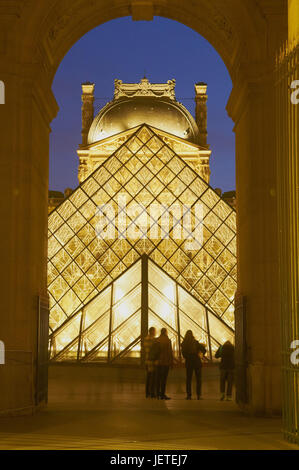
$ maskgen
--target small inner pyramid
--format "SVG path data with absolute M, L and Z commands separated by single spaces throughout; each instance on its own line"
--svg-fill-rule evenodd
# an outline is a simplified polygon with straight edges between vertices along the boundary
M 206 345 L 207 353 L 206 360 L 211 361 L 216 351 L 222 343 L 228 340 L 232 341 L 234 333 L 226 324 L 184 289 L 151 260 L 147 256 L 143 256 L 92 300 L 73 315 L 51 336 L 51 359 L 55 361 L 78 360 L 84 362 L 140 362 L 142 354 L 142 331 L 148 331 L 149 327 L 154 326 L 158 330 L 165 327 L 171 340 L 175 359 L 180 359 L 180 345 L 187 330 L 191 329 L 198 340 Z M 142 303 L 142 299 L 146 299 L 146 307 Z

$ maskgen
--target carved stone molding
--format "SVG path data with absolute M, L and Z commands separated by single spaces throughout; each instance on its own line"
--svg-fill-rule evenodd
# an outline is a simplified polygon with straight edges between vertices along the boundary
M 69 12 L 61 17 L 57 19 L 55 23 L 49 31 L 48 35 L 49 41 L 54 42 L 55 41 L 60 31 L 62 31 L 71 19 L 73 15 L 74 11 L 74 9 L 69 9 Z
M 214 16 L 214 22 L 219 29 L 225 34 L 227 40 L 230 41 L 232 40 L 233 36 L 233 29 L 228 20 L 223 16 L 218 13 Z
M 175 100 L 175 86 L 176 82 L 175 79 L 168 80 L 166 84 L 151 84 L 147 78 L 142 78 L 139 84 L 129 83 L 124 83 L 120 80 L 116 79 L 114 83 L 115 83 L 114 99 L 118 99 L 124 97 L 128 97 L 130 98 L 138 96 L 148 96 L 161 98 L 162 97 L 166 97 Z

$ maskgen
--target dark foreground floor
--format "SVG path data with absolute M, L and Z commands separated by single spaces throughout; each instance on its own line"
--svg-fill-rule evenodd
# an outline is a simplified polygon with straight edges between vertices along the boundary
M 76 387 L 75 382 L 73 388 L 67 389 L 50 383 L 50 401 L 47 407 L 34 416 L 0 419 L 0 449 L 143 449 L 211 449 L 240 449 L 244 450 L 263 449 L 267 450 L 282 449 L 299 449 L 284 441 L 281 432 L 281 422 L 279 418 L 255 418 L 244 415 L 233 402 L 220 402 L 218 396 L 204 389 L 204 400 L 186 401 L 182 388 L 175 386 L 170 387 L 172 400 L 166 401 L 146 400 L 143 395 L 143 386 L 139 383 L 128 385 L 124 383 L 120 385 L 94 383 L 84 388 Z

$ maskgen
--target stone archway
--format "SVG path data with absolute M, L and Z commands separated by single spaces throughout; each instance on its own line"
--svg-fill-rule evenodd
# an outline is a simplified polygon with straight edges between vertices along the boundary
M 150 20 L 154 14 L 182 22 L 204 36 L 217 50 L 222 57 L 231 75 L 234 87 L 227 108 L 229 114 L 235 123 L 237 164 L 236 168 L 238 225 L 239 293 L 247 299 L 247 319 L 246 340 L 248 348 L 248 402 L 246 406 L 251 412 L 272 413 L 279 412 L 281 404 L 280 391 L 280 340 L 278 284 L 278 254 L 276 204 L 275 121 L 275 104 L 274 81 L 275 55 L 280 45 L 287 37 L 287 3 L 283 0 L 276 1 L 274 6 L 265 1 L 213 0 L 186 1 L 148 0 L 71 0 L 57 1 L 45 0 L 41 2 L 12 2 L 1 17 L 1 78 L 6 84 L 6 106 L 1 108 L 2 150 L 2 197 L 6 202 L 1 216 L 3 232 L 1 236 L 2 250 L 2 312 L 8 312 L 0 317 L 0 329 L 7 351 L 16 351 L 19 363 L 25 364 L 22 370 L 15 364 L 2 370 L 3 375 L 0 412 L 31 411 L 35 409 L 38 310 L 37 297 L 46 293 L 46 283 L 48 160 L 50 123 L 59 110 L 50 87 L 57 68 L 67 51 L 82 35 L 97 25 L 118 17 L 132 15 L 135 20 Z

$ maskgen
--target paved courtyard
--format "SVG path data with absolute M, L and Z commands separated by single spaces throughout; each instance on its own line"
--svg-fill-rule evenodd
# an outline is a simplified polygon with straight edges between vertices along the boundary
M 220 402 L 217 395 L 204 396 L 203 400 L 186 401 L 184 391 L 175 387 L 170 388 L 172 399 L 168 401 L 146 400 L 143 395 L 143 384 L 104 384 L 98 387 L 90 386 L 89 393 L 85 389 L 75 388 L 67 390 L 65 394 L 61 393 L 59 388 L 50 384 L 50 396 L 49 405 L 34 416 L 28 416 L 0 419 L 0 449 L 123 449 L 167 449 L 203 449 L 214 450 L 219 449 L 270 450 L 299 448 L 284 441 L 281 432 L 281 420 L 277 418 L 255 418 L 244 415 L 233 402 Z

